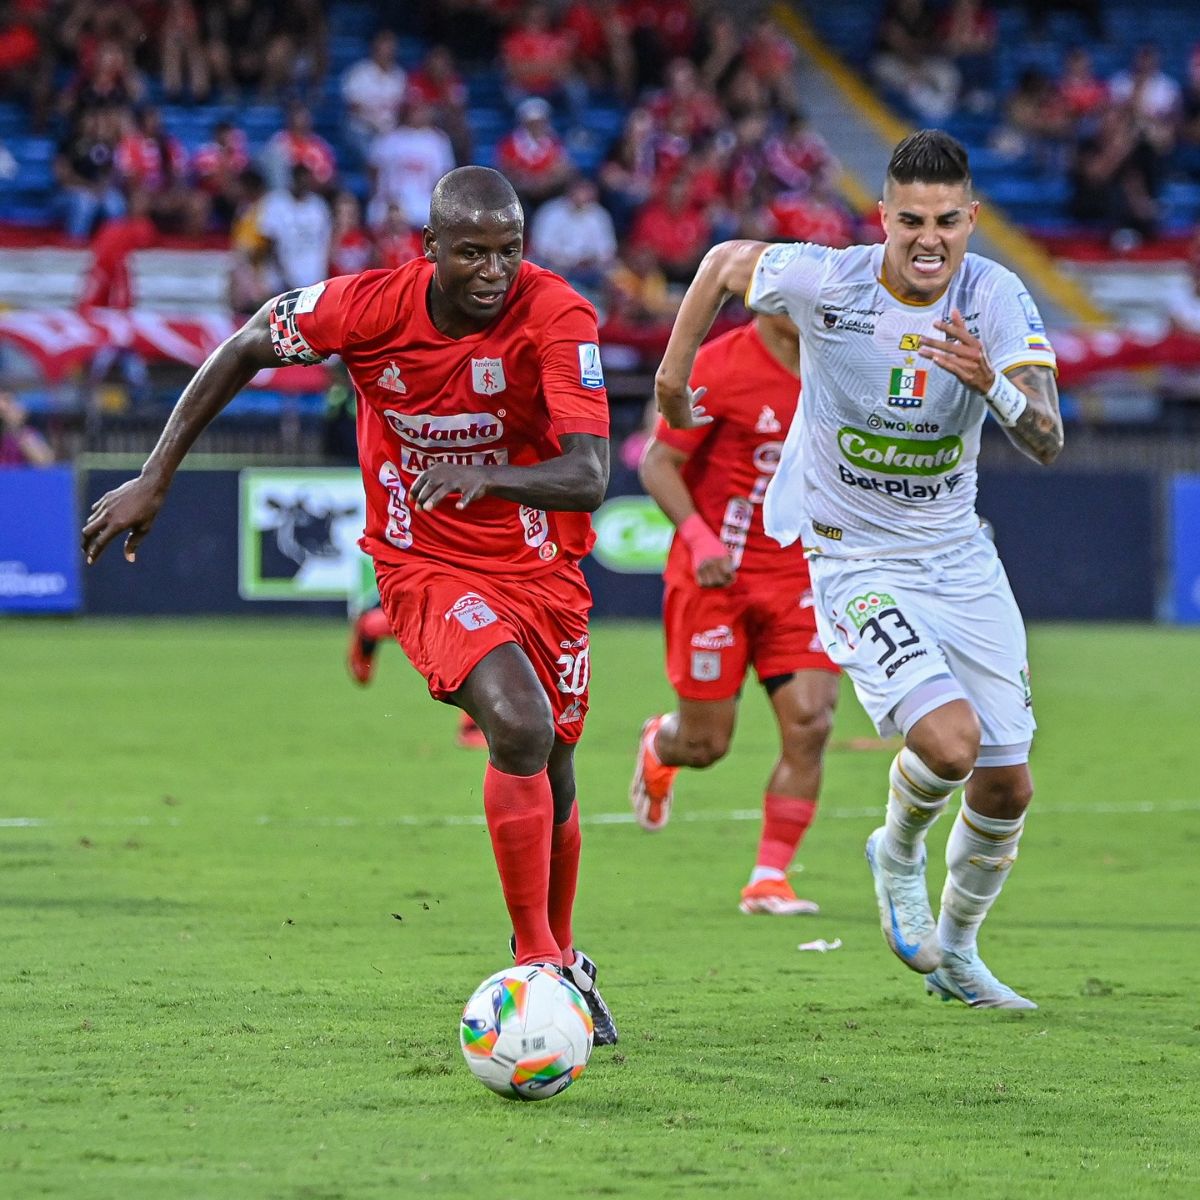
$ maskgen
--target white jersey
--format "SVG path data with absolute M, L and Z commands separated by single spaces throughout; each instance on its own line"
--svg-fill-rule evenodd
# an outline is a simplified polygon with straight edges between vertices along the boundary
M 941 298 L 925 305 L 901 301 L 882 283 L 884 245 L 858 246 L 837 250 L 806 243 L 771 244 L 758 259 L 746 297 L 748 307 L 761 313 L 789 315 L 800 331 L 802 401 L 763 504 L 765 531 L 785 546 L 801 538 L 809 553 L 840 557 L 909 557 L 971 537 L 979 525 L 974 511 L 980 430 L 987 411 L 983 395 L 916 353 L 922 337 L 945 338 L 933 325 L 958 309 L 999 373 L 1023 364 L 1057 365 L 1034 301 L 1016 274 L 986 258 L 968 253 Z

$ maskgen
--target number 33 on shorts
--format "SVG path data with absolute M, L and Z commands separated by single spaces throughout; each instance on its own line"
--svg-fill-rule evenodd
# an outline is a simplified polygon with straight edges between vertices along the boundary
M 928 651 L 921 643 L 920 635 L 904 616 L 893 597 L 887 592 L 879 591 L 857 596 L 850 602 L 847 617 L 858 633 L 860 647 L 864 647 L 864 656 L 872 658 L 889 681 L 906 663 L 928 656 Z

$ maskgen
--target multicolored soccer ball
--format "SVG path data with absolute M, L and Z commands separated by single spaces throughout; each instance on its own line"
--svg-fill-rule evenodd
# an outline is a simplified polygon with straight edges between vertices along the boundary
M 482 981 L 466 1004 L 460 1021 L 460 1042 L 466 1062 L 477 1079 L 494 1092 L 513 1100 L 545 1100 L 562 1092 L 583 1073 L 593 1048 L 593 1023 L 584 998 L 572 984 L 551 968 L 531 965 L 503 970 Z

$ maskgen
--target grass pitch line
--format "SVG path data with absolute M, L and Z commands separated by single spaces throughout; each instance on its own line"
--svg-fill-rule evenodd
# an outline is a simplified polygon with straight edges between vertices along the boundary
M 250 822 L 258 826 L 289 826 L 309 828 L 484 827 L 487 822 L 483 814 L 438 816 L 404 816 L 370 819 L 349 816 L 277 817 L 261 814 Z M 1143 801 L 1126 804 L 1085 804 L 1033 805 L 1033 816 L 1114 815 L 1165 815 L 1200 812 L 1200 799 L 1162 801 Z M 0 817 L 0 828 L 44 828 L 88 826 L 115 827 L 179 827 L 187 823 L 178 817 L 159 818 L 140 816 L 124 818 L 73 818 L 69 820 L 37 817 Z M 736 809 L 732 810 L 703 810 L 673 813 L 672 822 L 696 823 L 761 821 L 761 809 Z M 864 820 L 881 815 L 881 804 L 873 807 L 821 809 L 822 818 Z M 580 814 L 581 824 L 601 826 L 635 824 L 632 812 Z

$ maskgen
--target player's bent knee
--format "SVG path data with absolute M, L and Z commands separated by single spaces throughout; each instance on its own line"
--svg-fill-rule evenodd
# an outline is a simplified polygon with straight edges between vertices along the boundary
M 546 765 L 554 745 L 555 733 L 552 715 L 548 704 L 524 706 L 504 702 L 486 715 L 481 722 L 486 735 L 491 759 L 500 770 L 515 774 L 534 774 Z
M 693 739 L 688 739 L 685 744 L 685 752 L 688 758 L 687 766 L 702 769 L 713 765 L 727 755 L 731 739 L 726 735 L 709 734 Z
M 807 711 L 798 714 L 786 724 L 783 734 L 784 751 L 790 756 L 810 757 L 815 754 L 820 754 L 831 735 L 833 724 L 833 714 L 831 709 L 826 706 L 815 710 Z
M 975 765 L 979 749 L 980 734 L 978 721 L 972 710 L 969 720 L 958 720 L 939 723 L 923 720 L 910 730 L 907 743 L 933 773 L 945 779 L 962 779 L 971 773 Z

